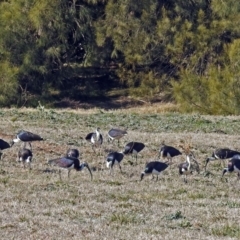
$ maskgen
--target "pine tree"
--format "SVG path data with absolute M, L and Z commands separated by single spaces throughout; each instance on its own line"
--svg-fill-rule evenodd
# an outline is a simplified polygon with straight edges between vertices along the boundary
M 79 69 L 94 62 L 95 52 L 94 36 L 92 25 L 95 17 L 101 13 L 102 1 L 76 1 L 54 0 L 50 2 L 46 0 L 35 1 L 31 0 L 18 0 L 14 1 L 11 0 L 0 3 L 0 61 L 8 62 L 7 66 L 15 66 L 18 70 L 16 77 L 17 84 L 10 86 L 18 88 L 12 92 L 18 92 L 20 97 L 23 89 L 25 93 L 36 94 L 42 96 L 47 93 L 51 87 L 60 88 L 65 86 L 65 84 L 81 72 L 84 76 L 84 71 L 80 71 Z

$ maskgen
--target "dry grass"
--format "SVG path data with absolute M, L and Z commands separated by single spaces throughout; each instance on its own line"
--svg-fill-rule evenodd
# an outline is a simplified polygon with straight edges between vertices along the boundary
M 134 103 L 130 104 L 132 106 L 130 106 L 126 108 L 113 109 L 109 109 L 107 102 L 105 108 L 109 110 L 104 110 L 100 108 L 96 107 L 89 108 L 87 109 L 79 108 L 71 109 L 73 108 L 68 108 L 55 110 L 55 111 L 60 112 L 70 112 L 80 114 L 85 114 L 83 115 L 90 114 L 99 113 L 100 111 L 105 112 L 111 112 L 118 113 L 122 112 L 127 113 L 132 113 L 132 112 L 141 114 L 144 113 L 144 114 L 149 113 L 153 114 L 156 113 L 164 113 L 175 112 L 179 112 L 179 106 L 175 104 L 170 102 L 165 102 L 167 103 L 144 103 L 141 105 L 137 104 L 134 107 Z M 18 109 L 18 111 L 23 112 L 32 112 L 36 110 L 32 108 L 27 108 L 23 107 L 23 108 Z M 4 109 L 4 111 L 12 111 L 12 108 L 11 110 L 7 109 Z M 120 102 L 119 105 L 121 105 Z
M 1 127 L 1 137 L 9 141 L 18 130 L 24 129 L 41 134 L 47 141 L 33 143 L 34 162 L 32 171 L 22 168 L 16 161 L 16 155 L 19 145 L 14 145 L 10 150 L 5 150 L 0 171 L 0 190 L 1 194 L 0 217 L 0 239 L 155 239 L 240 239 L 239 217 L 240 203 L 239 197 L 240 183 L 236 181 L 236 174 L 227 174 L 225 179 L 221 181 L 221 174 L 222 168 L 217 161 L 210 163 L 208 169 L 212 174 L 205 174 L 202 168 L 205 160 L 216 146 L 239 149 L 239 125 L 240 117 L 218 117 L 172 114 L 144 114 L 148 111 L 140 111 L 136 113 L 117 111 L 103 112 L 99 110 L 89 113 L 47 110 L 42 112 L 34 110 L 14 110 L 4 110 L 0 113 Z M 158 182 L 151 181 L 151 177 L 145 177 L 143 181 L 139 181 L 141 171 L 144 169 L 145 162 L 156 158 L 160 142 L 164 139 L 167 144 L 176 146 L 185 139 L 192 142 L 194 152 L 202 169 L 199 175 L 195 174 L 189 177 L 189 182 L 184 184 L 182 178 L 178 175 L 177 164 L 186 160 L 183 156 L 174 159 L 175 164 L 169 167 Z M 63 155 L 69 147 L 77 147 L 81 152 L 81 159 L 88 162 L 91 167 L 101 168 L 103 163 L 103 171 L 93 171 L 94 178 L 91 183 L 88 171 L 78 172 L 72 171 L 70 179 L 63 173 L 61 182 L 57 173 L 50 173 L 50 167 L 46 165 L 46 160 Z M 114 175 L 110 176 L 104 161 L 107 149 L 121 150 L 127 141 L 143 141 L 147 147 L 141 152 L 137 166 L 132 165 L 133 159 L 129 156 L 125 156 L 122 164 L 123 174 L 120 174 L 118 167 L 114 168 Z M 122 140 L 120 149 L 114 144 L 104 142 L 103 148 L 99 155 L 93 154 L 91 148 L 84 139 L 87 133 L 100 126 L 105 140 L 107 131 L 112 126 L 124 127 L 125 123 L 128 127 L 128 136 Z

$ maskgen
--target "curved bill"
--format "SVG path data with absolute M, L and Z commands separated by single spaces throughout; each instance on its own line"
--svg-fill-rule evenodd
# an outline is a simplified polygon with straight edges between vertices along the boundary
M 85 166 L 88 170 L 91 176 L 91 182 L 93 178 L 93 176 L 91 170 L 88 164 L 85 164 Z

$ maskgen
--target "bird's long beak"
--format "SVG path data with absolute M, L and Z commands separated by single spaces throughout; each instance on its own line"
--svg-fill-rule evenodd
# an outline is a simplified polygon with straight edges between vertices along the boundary
M 93 176 L 91 170 L 88 164 L 85 164 L 85 165 L 89 172 L 91 176 L 91 182 L 93 178 Z
M 222 176 L 223 178 L 224 174 L 228 171 L 226 168 L 223 170 Z
M 11 148 L 14 144 L 14 141 L 13 140 L 9 143 L 10 145 Z
M 207 158 L 206 161 L 205 168 L 205 172 L 206 170 L 207 165 L 209 162 L 209 158 Z

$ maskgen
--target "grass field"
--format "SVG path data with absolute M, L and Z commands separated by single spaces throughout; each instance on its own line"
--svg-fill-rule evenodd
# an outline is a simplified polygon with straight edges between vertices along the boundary
M 72 111 L 13 109 L 0 111 L 0 138 L 10 141 L 19 130 L 24 129 L 41 135 L 46 141 L 32 143 L 34 157 L 31 171 L 22 167 L 16 160 L 16 154 L 21 144 L 16 143 L 11 149 L 5 150 L 0 169 L 0 239 L 148 239 L 240 239 L 239 217 L 240 213 L 240 182 L 236 182 L 236 173 L 231 174 L 227 173 L 222 180 L 221 175 L 223 167 L 218 161 L 209 163 L 207 174 L 203 168 L 204 162 L 216 147 L 227 147 L 240 150 L 240 117 L 236 116 L 223 117 L 219 116 L 184 115 L 172 112 L 151 111 L 147 108 L 141 110 L 137 109 L 113 111 L 107 111 L 96 109 L 89 111 Z M 163 174 L 158 182 L 152 181 L 150 177 L 146 177 L 140 182 L 140 175 L 147 161 L 157 159 L 159 146 L 163 140 L 168 144 L 176 147 L 183 142 L 191 142 L 193 151 L 201 167 L 201 173 L 190 176 L 186 185 L 183 181 L 183 177 L 179 176 L 177 167 L 178 163 L 185 161 L 184 155 L 176 158 L 173 163 Z M 79 172 L 72 171 L 68 180 L 67 173 L 63 172 L 61 182 L 58 174 L 51 171 L 51 167 L 46 164 L 47 160 L 64 155 L 69 147 L 79 149 L 81 153 L 81 161 L 86 161 L 93 168 L 98 170 L 93 171 L 93 182 L 86 170 Z M 122 163 L 123 175 L 116 166 L 112 176 L 106 168 L 105 159 L 108 150 L 122 150 L 127 141 L 141 141 L 145 143 L 146 147 L 140 154 L 137 165 L 133 165 L 134 161 L 131 156 L 125 156 Z M 102 150 L 94 154 L 89 143 L 84 139 L 88 132 L 94 131 L 97 126 L 101 128 L 104 139 Z M 114 143 L 107 143 L 106 138 L 107 131 L 112 127 L 128 128 L 128 135 L 120 141 L 120 148 Z

